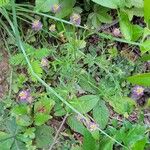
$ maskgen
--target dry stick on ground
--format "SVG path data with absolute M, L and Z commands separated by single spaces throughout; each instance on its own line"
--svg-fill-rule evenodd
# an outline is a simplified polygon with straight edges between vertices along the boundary
M 49 149 L 49 150 L 53 150 L 52 149 L 56 142 L 60 132 L 68 116 L 68 113 L 67 113 L 62 122 L 54 138 L 54 140 Z

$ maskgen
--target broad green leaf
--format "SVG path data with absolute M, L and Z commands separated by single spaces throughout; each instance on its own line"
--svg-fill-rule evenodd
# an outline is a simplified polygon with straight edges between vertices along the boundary
M 16 124 L 16 119 L 13 117 L 10 118 L 10 119 L 6 121 L 5 126 L 5 131 L 10 134 L 13 135 L 17 134 L 19 132 L 21 132 L 19 131 L 23 128 L 19 126 Z
M 142 36 L 144 31 L 143 32 L 143 28 L 138 25 L 132 25 L 132 30 L 133 30 L 132 34 L 133 32 L 132 37 L 132 41 L 136 41 Z
M 136 143 L 140 142 L 138 141 L 144 138 L 145 139 L 146 138 L 145 133 L 145 127 L 137 124 L 138 125 L 133 125 L 132 128 L 128 129 L 127 131 L 127 129 L 123 132 L 127 132 L 125 134 L 125 138 L 123 140 L 124 144 L 130 146 L 134 146 L 134 143 L 136 147 Z
M 84 113 L 83 114 L 88 112 L 92 110 L 99 100 L 99 97 L 96 95 L 86 95 L 81 97 L 80 97 L 77 99 L 72 100 L 70 103 L 73 107 L 77 109 L 80 113 Z
M 134 124 L 127 122 L 125 122 L 122 127 L 118 130 L 119 129 L 116 129 L 112 132 L 115 132 L 112 134 L 115 134 L 115 139 L 121 142 L 123 142 L 124 145 L 129 147 L 133 150 L 132 147 L 135 147 L 133 146 L 137 144 L 135 143 L 139 143 L 139 147 L 140 146 L 140 142 L 141 140 L 146 138 L 147 140 L 148 138 L 146 135 L 145 137 L 146 127 L 138 124 Z
M 34 111 L 38 113 L 39 112 L 41 111 L 46 114 L 49 114 L 55 103 L 55 102 L 46 96 L 44 97 L 43 95 L 43 99 L 42 97 L 39 101 L 37 101 L 34 106 Z
M 0 131 L 0 149 L 3 150 L 10 150 L 11 146 L 13 142 L 13 137 L 11 137 L 11 135 L 4 132 Z
M 16 123 L 21 126 L 28 126 L 32 124 L 32 121 L 30 117 L 26 115 L 19 115 L 21 116 L 16 116 Z
M 129 19 L 131 22 L 134 16 L 143 17 L 144 16 L 144 12 L 143 8 L 138 8 L 134 7 L 129 9 L 127 8 L 124 9 L 124 10 L 127 14 L 129 18 Z
M 139 59 L 144 62 L 145 62 L 150 60 L 150 54 L 146 54 L 142 55 L 143 56 Z
M 83 150 L 98 150 L 96 147 L 96 142 L 91 133 L 87 130 L 85 130 L 84 133 L 83 146 Z
M 132 28 L 132 24 L 130 22 L 128 17 L 126 13 L 122 12 L 120 12 L 120 28 L 122 33 L 126 40 L 127 40 L 131 41 L 132 39 L 132 35 L 133 33 Z
M 25 143 L 22 142 L 18 140 L 15 140 L 15 141 L 12 147 L 11 146 L 11 150 L 26 150 L 27 149 Z
M 100 143 L 100 148 L 103 150 L 113 150 L 113 147 L 114 141 L 112 141 L 112 140 L 108 138 L 105 138 L 101 140 Z
M 27 114 L 28 110 L 28 106 L 26 105 L 18 105 L 20 106 L 15 106 L 12 110 L 12 115 L 14 116 L 19 115 L 23 115 Z
M 35 10 L 38 11 L 45 12 L 49 12 L 54 4 L 58 4 L 60 2 L 57 0 L 43 0 L 45 1 L 41 0 L 36 0 L 35 3 Z
M 0 0 L 0 7 L 2 7 L 8 5 L 10 2 L 10 0 Z
M 114 111 L 118 113 L 123 115 L 130 114 L 133 110 L 135 105 L 137 105 L 134 103 L 136 102 L 131 99 L 127 97 L 123 97 L 118 95 L 116 95 L 111 97 L 109 98 L 111 99 L 107 100 L 112 107 L 113 107 Z
M 143 0 L 126 0 L 126 6 L 130 8 L 134 6 L 136 8 L 143 8 L 144 4 Z
M 138 8 L 143 8 L 144 4 L 143 0 L 131 0 L 133 6 L 137 7 Z
M 95 81 L 90 74 L 83 73 L 85 74 L 81 74 L 79 77 L 79 84 L 83 90 L 91 93 L 94 94 L 96 93 L 96 91 L 90 83 L 91 83 L 95 86 L 96 86 L 96 82 Z
M 146 53 L 146 52 L 150 51 L 150 40 L 148 39 L 142 43 L 140 47 L 140 50 L 142 54 Z
M 108 13 L 110 9 L 97 5 L 94 5 L 94 9 L 93 7 L 94 12 L 90 13 L 88 17 L 88 24 L 89 24 L 95 27 L 96 28 L 100 28 L 101 23 L 111 23 L 112 21 L 112 16 Z
M 64 107 L 62 107 L 62 103 L 56 103 L 56 105 L 54 107 L 54 113 L 55 111 L 54 116 L 62 116 L 66 114 L 66 111 Z
M 149 8 L 150 1 L 148 0 L 144 0 L 144 17 L 145 21 L 148 25 L 149 27 L 150 23 L 150 6 Z
M 60 3 L 61 9 L 58 13 L 57 12 L 55 16 L 61 18 L 63 18 L 69 15 L 73 12 L 73 7 L 75 3 L 75 0 L 68 0 L 70 1 L 66 0 L 60 0 Z
M 143 39 L 144 39 L 148 36 L 150 35 L 150 29 L 146 27 L 144 28 L 144 32 Z
M 93 110 L 93 116 L 95 121 L 99 124 L 100 128 L 104 129 L 106 126 L 108 122 L 109 118 L 109 111 L 107 107 L 108 106 L 106 106 L 104 101 L 99 101 L 98 105 L 95 106 Z
M 35 123 L 34 121 L 35 125 L 39 126 L 44 124 L 45 123 L 50 119 L 52 118 L 50 115 L 41 113 L 37 113 L 35 116 L 35 121 L 34 119 Z
M 144 150 L 145 146 L 147 142 L 147 138 L 143 138 L 139 140 L 131 146 L 132 148 L 132 150 Z
M 129 77 L 128 76 L 128 81 L 134 84 L 144 86 L 148 86 L 149 88 L 150 84 L 150 73 L 142 73 L 144 74 L 139 74 Z
M 83 135 L 85 130 L 86 130 L 85 126 L 78 120 L 77 121 L 77 117 L 74 115 L 70 116 L 69 116 L 67 120 L 67 124 L 71 127 L 70 128 L 76 132 L 77 132 Z
M 115 9 L 119 7 L 123 7 L 125 5 L 125 1 L 123 0 L 91 0 L 94 2 L 105 7 L 106 7 L 110 8 Z
M 35 138 L 37 148 L 43 148 L 41 149 L 45 148 L 48 149 L 49 145 L 51 145 L 53 141 L 53 136 L 52 136 L 54 132 L 53 128 L 49 126 L 45 125 L 41 125 L 43 126 L 36 127 L 35 136 L 36 134 L 36 140 Z

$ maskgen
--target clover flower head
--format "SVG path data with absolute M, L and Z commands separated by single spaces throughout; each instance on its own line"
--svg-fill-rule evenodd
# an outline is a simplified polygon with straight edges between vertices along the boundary
M 113 30 L 114 37 L 115 35 L 116 37 L 120 36 L 121 32 L 120 33 L 120 29 L 116 28 Z
M 78 121 L 79 121 L 84 124 L 86 124 L 86 122 L 87 122 L 85 118 L 84 118 L 79 115 L 76 116 L 76 117 Z
M 135 86 L 132 91 L 132 97 L 133 99 L 137 99 L 144 95 L 144 88 L 141 86 Z
M 20 90 L 19 97 L 20 102 L 29 102 L 30 103 L 32 99 L 32 98 L 30 94 L 29 90 L 22 90 L 21 92 Z
M 70 18 L 70 22 L 76 25 L 80 25 L 81 23 L 81 16 L 78 14 L 75 13 L 71 15 Z
M 139 95 L 143 95 L 144 93 L 144 88 L 141 86 L 135 86 L 133 89 L 133 93 L 139 96 Z
M 34 21 L 33 21 L 32 25 L 32 29 L 36 31 L 40 31 L 41 30 L 43 26 L 41 22 L 39 21 L 41 20 L 36 20 Z
M 58 4 L 54 4 L 52 7 L 51 11 L 54 13 L 56 13 L 60 11 L 61 10 L 61 6 Z
M 55 32 L 56 30 L 56 26 L 57 25 L 54 24 L 50 25 L 49 29 L 51 32 Z
M 49 66 L 49 62 L 47 58 L 42 58 L 41 62 L 41 66 L 44 67 L 48 67 Z
M 98 128 L 99 127 L 98 124 L 97 124 L 94 122 L 90 121 L 87 126 L 90 131 L 96 131 Z

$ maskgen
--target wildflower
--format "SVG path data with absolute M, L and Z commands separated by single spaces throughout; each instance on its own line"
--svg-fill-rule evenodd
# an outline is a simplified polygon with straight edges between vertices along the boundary
M 117 37 L 119 37 L 121 33 L 119 29 L 117 28 L 116 27 L 113 31 L 113 35 Z
M 41 66 L 44 67 L 48 67 L 49 63 L 48 59 L 44 58 L 42 58 L 41 62 Z
M 37 31 L 41 30 L 43 25 L 42 24 L 39 20 L 35 20 L 32 24 L 32 29 L 36 31 Z
M 75 13 L 71 15 L 73 16 L 70 17 L 70 22 L 76 25 L 80 25 L 81 21 L 81 16 L 78 14 Z
M 60 11 L 61 10 L 61 6 L 59 4 L 55 4 L 51 7 L 53 8 L 51 9 L 53 13 L 56 13 Z
M 86 125 L 87 120 L 79 115 L 76 116 L 77 120 Z
M 31 95 L 30 94 L 29 90 L 22 90 L 19 94 L 19 100 L 22 102 L 27 102 L 31 103 L 32 99 Z
M 132 91 L 132 97 L 133 99 L 137 99 L 144 95 L 144 88 L 141 86 L 135 86 Z
M 93 131 L 97 130 L 98 126 L 99 125 L 94 122 L 92 122 L 90 121 L 87 126 L 90 131 Z
M 55 32 L 56 31 L 56 27 L 55 24 L 52 24 L 49 28 L 49 29 L 51 32 Z

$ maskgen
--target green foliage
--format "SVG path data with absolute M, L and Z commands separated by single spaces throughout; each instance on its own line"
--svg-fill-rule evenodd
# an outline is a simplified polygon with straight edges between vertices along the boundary
M 108 123 L 109 117 L 109 111 L 107 107 L 108 106 L 106 106 L 104 101 L 99 101 L 98 105 L 94 107 L 93 112 L 93 116 L 94 120 L 98 123 L 101 129 L 104 129 Z
M 144 136 L 145 127 L 143 127 L 140 125 L 133 125 L 126 123 L 128 124 L 124 124 L 127 126 L 122 127 L 116 134 L 116 138 L 122 141 L 123 141 L 124 144 L 129 146 L 132 150 L 132 148 L 134 149 L 138 144 L 140 149 L 140 146 L 142 149 L 140 150 L 144 150 L 145 145 L 147 140 L 147 137 Z M 141 141 L 143 141 L 143 145 L 141 146 Z
M 126 4 L 125 3 L 125 1 L 123 0 L 120 1 L 116 0 L 111 0 L 113 1 L 107 0 L 91 0 L 94 2 L 100 5 L 110 8 L 114 9 L 118 8 L 118 6 Z
M 132 25 L 129 20 L 128 17 L 124 12 L 120 12 L 120 27 L 121 31 L 125 38 L 125 39 L 130 40 L 132 39 Z
M 83 135 L 84 135 L 84 131 L 86 130 L 85 126 L 78 120 L 76 115 L 72 115 L 70 116 L 69 116 L 67 120 L 67 124 L 71 127 L 71 129 Z
M 1 21 L 0 25 L 2 37 L 2 44 L 9 50 L 10 62 L 13 72 L 8 78 L 9 86 L 9 93 L 4 100 L 0 102 L 0 149 L 13 150 L 19 149 L 24 150 L 49 149 L 52 144 L 54 149 L 87 150 L 104 150 L 123 149 L 140 150 L 149 149 L 148 133 L 149 129 L 146 124 L 144 110 L 136 103 L 141 100 L 148 101 L 147 108 L 149 104 L 147 87 L 141 99 L 139 98 L 137 102 L 130 98 L 132 86 L 126 81 L 127 77 L 131 83 L 144 86 L 150 86 L 150 74 L 142 72 L 148 72 L 148 65 L 142 65 L 143 61 L 149 61 L 149 38 L 150 34 L 149 27 L 149 8 L 148 1 L 138 0 L 85 0 L 82 2 L 75 0 L 35 0 L 35 4 L 32 5 L 33 1 L 24 2 L 17 4 L 12 3 L 11 7 L 1 9 Z M 21 102 L 19 93 L 22 90 L 30 90 L 30 102 Z M 72 20 L 81 19 L 81 25 L 76 28 L 70 24 L 69 19 L 74 12 L 78 15 Z M 34 31 L 31 27 L 31 22 L 38 19 L 43 25 L 41 31 Z M 61 6 L 59 12 L 54 13 L 52 9 L 55 3 Z M 135 123 L 130 119 L 131 113 L 137 110 Z M 41 61 L 44 57 L 48 62 L 48 66 L 43 66 Z M 8 1 L 1 1 L 0 6 L 5 6 Z M 50 25 L 54 27 L 55 31 L 49 29 Z M 139 55 L 143 55 L 141 59 L 137 59 Z M 0 72 L 0 79 L 4 74 Z M 140 47 L 141 54 L 137 51 Z M 0 86 L 4 82 L 0 80 Z M 80 113 L 84 115 L 87 119 L 84 118 Z M 137 73 L 139 75 L 130 76 Z M 142 18 L 144 15 L 145 23 Z M 32 71 L 37 75 L 36 78 Z M 61 130 L 58 130 L 60 124 Z M 117 35 L 114 31 L 118 31 Z M 78 111 L 78 115 L 74 113 Z M 67 114 L 67 118 L 63 118 Z M 130 124 L 127 120 L 131 120 Z M 17 24 L 15 18 L 17 18 Z
M 9 150 L 13 142 L 13 140 L 10 136 L 10 135 L 4 132 L 0 131 L 0 142 L 1 140 L 0 148 L 5 150 Z
M 77 99 L 73 100 L 70 102 L 72 106 L 78 110 L 80 112 L 84 114 L 85 113 L 90 112 L 88 111 L 92 110 L 99 100 L 99 97 L 95 95 L 87 95 L 83 96 Z
M 92 26 L 96 27 L 94 28 L 99 28 L 102 22 L 103 23 L 111 23 L 112 22 L 112 18 L 108 13 L 109 9 L 106 8 L 101 6 L 95 5 L 94 4 L 94 9 L 93 7 L 94 12 L 90 13 L 88 17 L 88 18 L 89 25 L 91 21 Z
M 146 53 L 146 52 L 150 51 L 150 40 L 145 40 L 147 41 L 144 41 L 141 45 L 140 49 L 142 54 Z
M 100 141 L 100 146 L 102 150 L 109 150 L 107 149 L 112 150 L 113 150 L 113 148 L 114 142 L 111 140 L 107 138 L 105 138 Z
M 68 15 L 72 14 L 74 10 L 73 11 L 73 7 L 75 4 L 75 0 L 68 0 L 70 1 L 66 0 L 60 0 L 60 3 L 61 9 L 58 13 L 57 12 L 55 16 L 59 18 L 63 18 L 68 16 Z
M 94 138 L 93 138 L 91 133 L 87 130 L 85 130 L 84 135 L 83 146 L 83 150 L 94 150 L 92 149 L 97 150 L 96 146 L 96 142 Z
M 150 23 L 150 13 L 149 0 L 144 0 L 144 17 L 145 21 L 148 25 L 149 27 Z
M 10 0 L 0 0 L 0 7 L 2 7 L 8 5 L 10 2 Z
M 35 7 L 36 11 L 47 12 L 49 12 L 54 4 L 58 4 L 58 0 L 47 0 L 43 2 L 42 0 L 37 0 L 35 1 L 36 5 Z
M 135 76 L 128 77 L 128 81 L 134 84 L 140 85 L 143 86 L 150 86 L 150 73 L 142 73 L 144 74 L 133 75 Z
M 53 128 L 50 127 L 46 125 L 43 125 L 36 128 L 35 136 L 38 138 L 36 138 L 37 148 L 47 148 L 53 141 L 53 136 L 52 135 L 54 131 Z
M 117 113 L 122 114 L 125 116 L 131 113 L 132 113 L 133 109 L 134 111 L 135 102 L 130 98 L 126 97 L 122 97 L 118 95 L 117 97 L 117 95 L 113 97 L 112 96 L 111 100 L 108 100 L 109 103 L 114 109 Z

